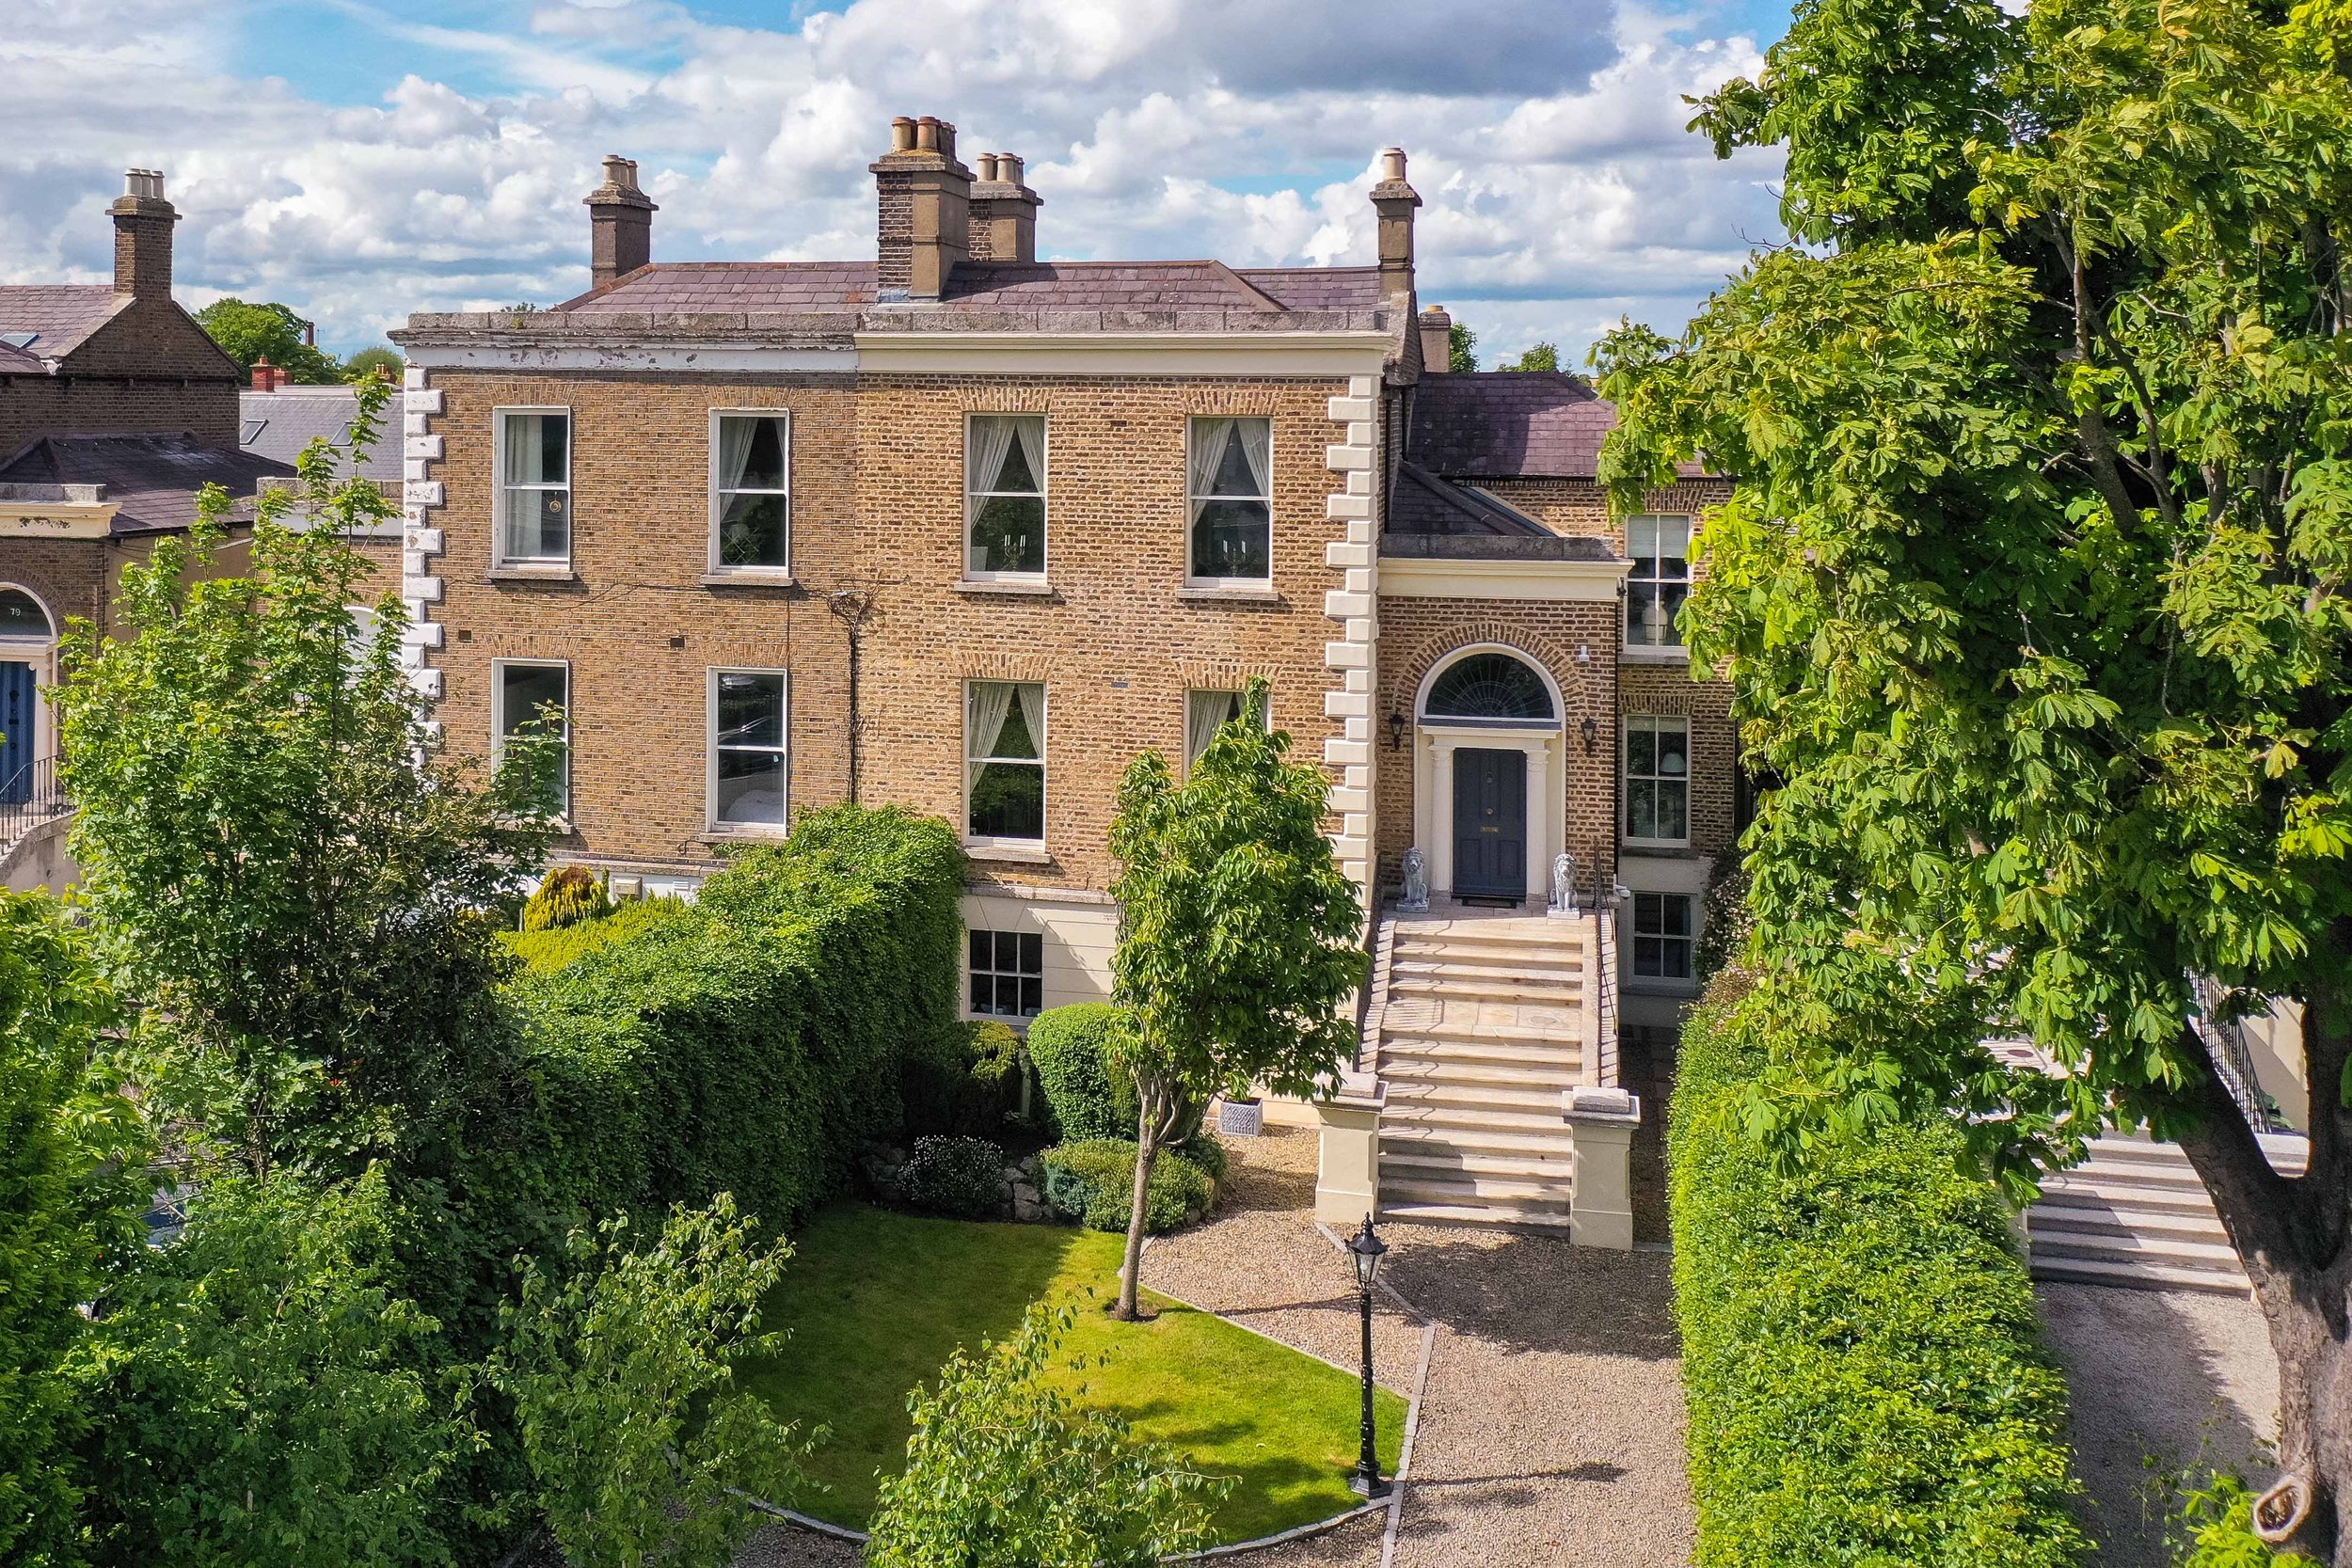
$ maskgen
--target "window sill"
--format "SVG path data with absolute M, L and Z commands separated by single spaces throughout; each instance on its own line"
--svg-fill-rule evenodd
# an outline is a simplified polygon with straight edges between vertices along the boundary
M 1257 587 L 1237 585 L 1185 584 L 1176 591 L 1179 601 L 1214 603 L 1222 602 L 1265 604 L 1279 604 L 1285 601 L 1280 593 L 1270 586 Z
M 495 566 L 489 571 L 486 580 L 492 584 L 516 583 L 552 585 L 578 584 L 580 579 L 570 565 L 551 565 L 545 566 L 505 565 Z
M 1029 847 L 1002 844 L 977 844 L 967 841 L 962 845 L 968 860 L 976 863 L 1041 865 L 1055 864 L 1053 854 L 1042 846 Z
M 709 825 L 699 836 L 702 843 L 708 844 L 776 842 L 788 835 L 788 827 L 785 824 Z
M 1624 644 L 1619 649 L 1619 662 L 1627 664 L 1687 664 L 1689 660 L 1689 649 L 1682 645 Z
M 1622 853 L 1631 855 L 1654 855 L 1685 858 L 1692 856 L 1694 852 L 1689 840 L 1665 841 L 1622 836 L 1619 847 Z
M 1654 977 L 1629 976 L 1621 978 L 1621 988 L 1626 994 L 1684 999 L 1699 996 L 1702 989 L 1694 981 Z
M 961 578 L 952 585 L 956 593 L 971 595 L 1015 595 L 1038 597 L 1058 597 L 1057 591 L 1043 578 Z
M 730 571 L 715 571 L 707 573 L 699 578 L 700 586 L 709 588 L 790 589 L 798 586 L 797 580 L 788 569 L 740 569 Z

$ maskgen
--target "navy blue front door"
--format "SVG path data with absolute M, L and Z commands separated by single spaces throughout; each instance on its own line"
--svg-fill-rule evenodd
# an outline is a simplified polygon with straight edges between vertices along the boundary
M 1526 808 L 1526 753 L 1518 751 L 1464 749 L 1454 752 L 1454 861 L 1453 892 L 1457 895 L 1519 899 L 1525 895 L 1527 828 Z
M 0 803 L 17 803 L 30 800 L 32 784 L 29 766 L 33 758 L 38 698 L 32 665 L 16 661 L 0 661 Z

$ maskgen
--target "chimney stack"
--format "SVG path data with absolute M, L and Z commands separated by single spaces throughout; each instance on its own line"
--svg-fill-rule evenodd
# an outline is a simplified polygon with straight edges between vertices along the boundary
M 878 297 L 882 300 L 939 300 L 956 266 L 971 255 L 972 172 L 955 157 L 956 126 L 930 116 L 914 119 L 902 116 L 893 119 L 891 150 L 868 168 L 878 178 Z
M 1422 202 L 1406 178 L 1406 155 L 1401 148 L 1388 148 L 1381 153 L 1381 178 L 1370 194 L 1377 214 L 1379 270 L 1383 298 L 1411 297 L 1414 278 L 1414 212 Z
M 1446 373 L 1451 371 L 1452 317 L 1441 306 L 1434 305 L 1422 310 L 1418 318 L 1423 374 Z
M 289 373 L 285 369 L 273 365 L 266 354 L 257 357 L 251 371 L 250 389 L 259 392 L 272 392 L 288 385 Z
M 116 228 L 114 292 L 143 299 L 169 299 L 171 291 L 173 227 L 179 215 L 165 197 L 164 176 L 159 170 L 127 169 L 125 193 L 108 208 Z
M 1024 160 L 1016 155 L 999 153 L 979 155 L 979 182 L 970 190 L 967 252 L 973 261 L 1034 262 L 1036 213 L 1042 200 L 1024 183 Z
M 604 182 L 584 198 L 592 216 L 592 287 L 601 290 L 622 277 L 649 263 L 651 214 L 659 209 L 639 188 L 636 161 L 611 154 L 603 160 Z

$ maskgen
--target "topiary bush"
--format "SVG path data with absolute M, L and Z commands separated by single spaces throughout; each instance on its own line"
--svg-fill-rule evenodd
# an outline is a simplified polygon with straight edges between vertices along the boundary
M 1044 1010 L 1029 1023 L 1027 1053 L 1036 1069 L 1040 1086 L 1061 1137 L 1073 1141 L 1134 1138 L 1139 1109 L 1130 1079 L 1111 1061 L 1112 1045 L 1126 1023 L 1121 1009 L 1108 1004 L 1080 1004 Z
M 550 870 L 524 906 L 521 920 L 522 932 L 529 933 L 556 929 L 604 917 L 612 912 L 613 905 L 600 878 L 583 866 L 566 865 Z
M 927 1136 L 916 1139 L 897 1178 L 897 1196 L 909 1208 L 966 1218 L 992 1216 L 1006 1208 L 1009 1186 L 1004 1171 L 1005 1154 L 1000 1146 L 983 1138 L 961 1136 Z
M 1043 1151 L 1039 1164 L 1041 1196 L 1057 1212 L 1095 1230 L 1125 1233 L 1131 1214 L 1136 1145 L 1127 1140 L 1095 1139 L 1064 1144 Z M 1178 1148 L 1167 1148 L 1155 1159 L 1146 1202 L 1146 1231 L 1153 1235 L 1175 1231 L 1201 1218 L 1215 1205 L 1216 1182 L 1198 1162 Z
M 905 1109 L 905 1131 L 909 1135 L 942 1134 L 985 1136 L 999 1132 L 1020 1109 L 1024 1059 L 1021 1039 L 1008 1024 L 994 1021 L 956 1022 L 907 1053 L 901 1067 L 901 1095 Z
M 1743 1126 L 1748 1087 L 1767 1056 L 1767 1032 L 1757 1006 L 1735 1006 L 1728 998 L 1749 983 L 1739 969 L 1727 969 L 1685 1028 L 1668 1127 L 1676 1307 L 1681 1334 L 1699 1568 L 1785 1568 L 1899 1562 L 1931 1568 L 2056 1568 L 2081 1563 L 2089 1546 L 2071 1513 L 2064 1380 L 2042 1344 L 2028 1276 L 2010 1236 L 2008 1208 L 1992 1184 L 1963 1170 L 1959 1130 L 1937 1120 L 1806 1148 L 1801 1168 L 1781 1170 Z

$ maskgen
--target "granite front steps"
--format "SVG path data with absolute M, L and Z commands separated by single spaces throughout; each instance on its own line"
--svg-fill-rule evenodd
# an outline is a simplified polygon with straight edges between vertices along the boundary
M 1594 918 L 1466 914 L 1391 917 L 1384 926 L 1376 961 L 1370 1055 L 1386 1094 L 1379 1125 L 1379 1209 L 1383 1219 L 1441 1224 L 1503 1225 L 1565 1232 L 1571 1226 L 1576 1169 L 1573 1131 L 1562 1113 L 1566 1090 L 1597 1084 L 1599 1063 L 1586 1042 L 1598 1043 L 1597 931 Z
M 2093 1140 L 2086 1162 L 2044 1181 L 2042 1197 L 2025 1214 L 2033 1277 L 2138 1289 L 2246 1294 L 2250 1287 L 2208 1194 L 2178 1145 L 2111 1132 Z M 2290 1175 L 2301 1172 L 2308 1149 L 2304 1138 L 2294 1134 L 2258 1134 L 2274 1168 Z

